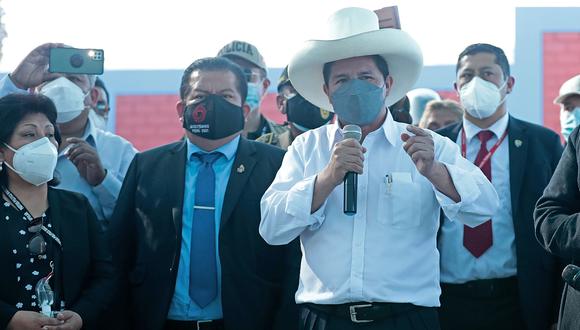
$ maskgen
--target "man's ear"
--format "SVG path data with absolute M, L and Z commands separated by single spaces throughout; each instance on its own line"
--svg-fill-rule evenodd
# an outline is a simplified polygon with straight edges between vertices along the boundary
M 250 114 L 251 110 L 250 106 L 246 103 L 244 103 L 242 107 L 244 119 L 246 119 L 249 114 Z
M 515 84 L 515 78 L 512 76 L 510 76 L 507 81 L 506 88 L 506 94 L 507 94 L 511 93 Z
M 388 75 L 385 80 L 386 93 L 387 97 L 390 93 L 391 88 L 392 90 L 393 83 L 393 79 L 391 75 Z
M 278 109 L 282 114 L 286 114 L 286 110 L 284 106 L 285 97 L 281 95 L 277 95 L 276 100 L 276 104 Z
M 91 88 L 91 89 L 89 92 L 89 97 L 88 106 L 94 109 L 96 107 L 98 100 L 99 95 L 99 91 L 95 88 Z
M 96 104 L 98 102 L 98 98 L 100 94 L 100 93 L 97 88 L 93 87 L 90 92 L 91 100 L 92 102 Z
M 330 92 L 327 84 L 323 84 L 323 90 L 325 94 L 326 94 L 328 99 L 330 103 L 332 103 L 331 100 Z
M 176 103 L 176 110 L 179 120 L 179 121 L 183 123 L 183 116 L 185 108 L 185 107 L 184 103 L 181 100 Z
M 458 87 L 456 80 L 453 84 L 453 87 L 457 95 L 457 96 L 461 96 L 460 95 Z
M 263 84 L 263 92 L 264 94 L 262 95 L 266 95 L 269 87 L 271 83 L 269 79 L 267 78 L 266 77 L 263 81 L 262 86 Z

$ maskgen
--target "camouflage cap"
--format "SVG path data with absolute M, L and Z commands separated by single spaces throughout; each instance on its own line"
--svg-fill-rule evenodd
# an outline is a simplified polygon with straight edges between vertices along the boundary
M 288 66 L 286 66 L 280 76 L 278 82 L 277 86 L 278 92 L 284 86 L 291 83 L 288 74 Z
M 248 61 L 253 64 L 262 69 L 267 70 L 266 64 L 262 56 L 258 50 L 255 46 L 249 43 L 242 41 L 234 40 L 226 45 L 218 52 L 217 57 L 236 57 L 241 58 Z

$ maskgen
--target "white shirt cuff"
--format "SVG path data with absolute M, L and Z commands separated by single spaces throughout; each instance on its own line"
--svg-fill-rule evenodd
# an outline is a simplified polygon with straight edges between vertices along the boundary
M 305 225 L 311 230 L 316 230 L 321 226 L 325 218 L 325 214 L 326 200 L 324 203 L 317 211 L 311 214 L 310 212 L 314 193 L 314 188 L 316 180 L 316 174 L 303 180 L 294 185 L 288 193 L 285 211 L 286 213 Z
M 92 188 L 102 206 L 102 210 L 106 218 L 108 218 L 111 216 L 116 203 L 117 198 L 121 188 L 122 183 L 110 172 L 112 171 L 107 171 L 106 175 L 103 181 L 98 185 Z
M 450 220 L 454 220 L 457 216 L 464 204 L 468 205 L 476 200 L 480 194 L 480 190 L 477 184 L 473 179 L 471 173 L 459 167 L 445 163 L 443 163 L 446 167 L 450 175 L 454 186 L 460 197 L 460 201 L 456 203 L 450 198 L 439 191 L 433 186 L 437 201 L 438 201 L 445 214 Z

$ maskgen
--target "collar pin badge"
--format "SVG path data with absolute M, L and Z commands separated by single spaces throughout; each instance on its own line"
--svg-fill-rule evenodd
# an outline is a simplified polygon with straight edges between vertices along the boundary
M 245 167 L 242 163 L 237 169 L 237 173 L 239 173 L 240 174 L 245 172 Z
M 517 139 L 514 141 L 515 146 L 518 148 L 522 146 L 523 142 L 521 140 Z

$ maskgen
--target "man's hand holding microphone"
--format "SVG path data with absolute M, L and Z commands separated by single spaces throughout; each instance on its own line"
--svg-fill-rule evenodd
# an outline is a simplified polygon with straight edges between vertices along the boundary
M 323 204 L 333 190 L 344 181 L 348 173 L 362 174 L 363 170 L 364 154 L 367 150 L 360 144 L 361 132 L 360 126 L 352 125 L 346 125 L 343 130 L 344 139 L 336 144 L 333 149 L 329 163 L 322 172 L 318 175 L 316 180 L 314 196 L 312 204 L 311 213 L 316 212 Z M 349 174 L 352 178 L 353 174 Z M 356 198 L 354 201 L 356 206 Z

